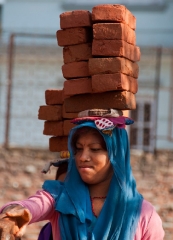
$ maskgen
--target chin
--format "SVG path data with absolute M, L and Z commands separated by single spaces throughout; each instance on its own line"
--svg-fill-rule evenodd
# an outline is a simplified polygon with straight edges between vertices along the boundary
M 91 185 L 97 183 L 93 180 L 95 179 L 82 178 L 82 179 L 86 184 Z
M 85 176 L 81 176 L 81 179 L 87 184 L 92 184 L 93 183 L 93 179 L 90 178 Z

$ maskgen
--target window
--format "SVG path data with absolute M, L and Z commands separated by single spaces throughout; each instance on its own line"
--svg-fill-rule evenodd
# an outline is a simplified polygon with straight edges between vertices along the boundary
M 0 2 L 0 35 L 2 31 L 2 6 L 3 6 Z
M 134 121 L 134 124 L 131 125 L 129 131 L 130 129 L 130 140 L 131 148 L 133 149 L 137 149 L 146 151 L 153 152 L 155 148 L 155 113 L 154 102 L 142 101 L 137 103 L 137 105 L 136 109 L 131 111 L 131 117 Z

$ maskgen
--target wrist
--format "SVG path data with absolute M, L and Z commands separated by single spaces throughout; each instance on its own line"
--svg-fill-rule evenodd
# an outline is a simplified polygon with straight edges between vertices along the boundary
M 0 213 L 5 213 L 17 206 L 19 205 L 17 204 L 11 204 L 7 206 L 2 210 L 2 212 Z

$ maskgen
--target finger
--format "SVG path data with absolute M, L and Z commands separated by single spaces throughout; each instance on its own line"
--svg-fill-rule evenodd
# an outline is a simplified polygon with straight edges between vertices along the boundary
M 0 238 L 1 240 L 4 239 L 14 239 L 14 237 L 13 237 L 19 230 L 18 226 L 17 226 L 15 221 L 13 218 L 12 220 L 6 217 L 7 218 L 2 218 L 4 219 L 0 220 Z
M 15 240 L 15 238 L 13 234 L 3 232 L 1 235 L 1 240 Z
M 4 235 L 8 233 L 9 233 L 15 236 L 20 238 L 21 237 L 23 236 L 26 230 L 27 223 L 23 223 L 21 219 L 13 218 L 9 218 L 8 217 L 4 218 L 4 219 L 0 221 L 0 231 L 4 231 L 3 232 Z M 3 234 L 0 234 L 1 237 L 2 235 Z M 0 239 L 2 240 L 2 237 Z M 9 237 L 8 235 L 7 237 Z
M 23 225 L 17 233 L 16 236 L 17 237 L 21 238 L 24 234 L 26 230 L 26 225 L 24 227 Z
M 5 233 L 11 233 L 11 231 L 15 225 L 15 222 L 10 220 L 6 218 L 5 218 L 1 220 L 0 223 L 0 227 L 1 235 Z
M 19 232 L 19 227 L 17 225 L 13 225 L 15 226 L 13 227 L 11 232 L 14 236 L 15 235 Z

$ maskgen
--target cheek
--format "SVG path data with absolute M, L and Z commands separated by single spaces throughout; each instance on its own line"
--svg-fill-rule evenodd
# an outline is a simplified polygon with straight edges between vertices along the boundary
M 100 157 L 99 160 L 98 166 L 100 166 L 100 169 L 103 169 L 103 171 L 108 171 L 106 170 L 112 169 L 112 166 L 109 159 L 107 154 L 105 154 L 105 156 Z
M 106 154 L 101 154 L 97 156 L 95 162 L 97 162 L 99 164 L 103 166 L 106 165 L 110 164 L 110 162 L 108 158 L 108 155 Z
M 99 158 L 98 158 L 94 161 L 94 165 L 96 169 L 96 170 L 101 171 L 105 171 L 105 170 L 110 168 L 111 166 L 109 159 L 105 156 L 103 158 L 103 156 Z

